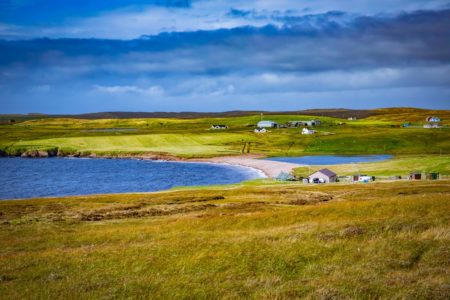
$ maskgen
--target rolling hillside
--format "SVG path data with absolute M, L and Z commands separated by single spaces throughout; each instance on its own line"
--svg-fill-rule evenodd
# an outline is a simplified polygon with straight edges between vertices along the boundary
M 241 153 L 244 148 L 246 152 L 271 156 L 287 156 L 328 153 L 343 154 L 378 154 L 382 153 L 401 154 L 450 154 L 450 128 L 426 129 L 419 127 L 401 128 L 403 114 L 411 113 L 411 120 L 424 119 L 431 111 L 415 110 L 413 114 L 407 109 L 389 109 L 382 114 L 352 121 L 346 119 L 323 116 L 293 115 L 265 115 L 265 119 L 270 119 L 282 124 L 292 120 L 308 120 L 312 118 L 321 120 L 322 124 L 316 127 L 317 134 L 312 136 L 300 135 L 300 128 L 287 128 L 273 129 L 267 134 L 254 134 L 253 130 L 260 119 L 260 115 L 214 118 L 180 119 L 169 118 L 103 119 L 44 118 L 11 124 L 0 125 L 0 152 L 9 155 L 19 155 L 25 151 L 37 149 L 43 150 L 54 149 L 62 149 L 67 153 L 94 153 L 106 155 L 154 153 L 181 157 L 185 158 L 237 154 Z M 221 131 L 209 130 L 212 124 L 225 124 L 229 126 L 229 130 Z M 438 115 L 444 117 L 449 115 L 449 111 L 440 111 Z

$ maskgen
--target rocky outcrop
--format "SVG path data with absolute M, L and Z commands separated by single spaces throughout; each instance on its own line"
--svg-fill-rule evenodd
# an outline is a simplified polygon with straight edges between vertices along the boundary
M 44 150 L 30 150 L 23 152 L 21 155 L 21 157 L 26 158 L 46 158 L 50 156 L 48 152 Z
M 185 161 L 186 159 L 181 158 L 163 153 L 153 153 L 131 154 L 123 154 L 119 153 L 115 154 L 93 153 L 89 151 L 78 151 L 74 149 L 64 148 L 52 148 L 54 149 L 42 150 L 26 150 L 22 149 L 18 150 L 15 154 L 10 154 L 5 152 L 5 156 L 19 156 L 23 158 L 37 158 L 56 157 L 54 156 L 63 157 L 74 157 L 76 158 L 80 157 L 93 158 L 105 158 L 118 159 L 122 158 L 129 159 L 157 160 L 174 161 Z M 1 149 L 0 151 L 0 157 L 2 154 Z
M 76 150 L 72 149 L 62 148 L 58 148 L 56 154 L 57 156 L 62 157 L 71 157 L 75 156 L 78 152 Z
M 52 157 L 57 156 L 58 152 L 58 149 L 56 148 L 54 149 L 48 150 L 47 152 L 49 157 Z

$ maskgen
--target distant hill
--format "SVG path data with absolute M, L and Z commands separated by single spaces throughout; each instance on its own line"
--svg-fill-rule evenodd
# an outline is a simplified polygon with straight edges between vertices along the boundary
M 442 125 L 448 125 L 450 120 L 450 110 L 434 110 L 411 108 L 386 108 L 382 109 L 377 109 L 375 114 L 367 118 L 370 120 L 377 120 L 393 122 L 402 122 L 425 123 L 425 119 L 429 116 L 435 116 L 439 117 L 442 121 Z
M 426 116 L 436 115 L 447 120 L 450 118 L 450 110 L 433 110 L 413 108 L 386 108 L 371 110 L 357 110 L 340 108 L 338 109 L 314 109 L 290 111 L 245 111 L 209 112 L 103 112 L 82 114 L 66 115 L 50 115 L 33 113 L 31 114 L 0 114 L 0 122 L 5 123 L 13 120 L 17 122 L 36 119 L 51 118 L 65 118 L 88 119 L 103 119 L 156 118 L 174 118 L 185 119 L 208 118 L 235 117 L 261 114 L 268 115 L 298 115 L 319 116 L 342 118 L 356 117 L 358 119 L 363 119 L 368 118 L 376 120 L 399 121 L 423 121 Z
M 0 120 L 5 122 L 11 120 L 22 121 L 34 119 L 51 118 L 66 118 L 89 119 L 116 119 L 139 118 L 177 118 L 184 119 L 207 118 L 233 117 L 253 115 L 262 113 L 266 115 L 299 115 L 322 116 L 341 118 L 347 118 L 353 116 L 360 118 L 366 118 L 377 114 L 377 112 L 373 110 L 331 109 L 308 109 L 310 110 L 287 111 L 238 111 L 216 112 L 104 112 L 69 115 L 62 115 L 30 114 L 6 114 L 0 115 Z

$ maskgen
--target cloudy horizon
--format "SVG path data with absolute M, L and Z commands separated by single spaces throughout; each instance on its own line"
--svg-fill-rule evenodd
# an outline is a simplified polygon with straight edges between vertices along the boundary
M 450 2 L 446 1 L 352 1 L 245 1 L 169 0 L 137 1 L 115 0 L 104 3 L 91 3 L 85 0 L 53 3 L 47 0 L 8 1 L 0 1 L 0 113 L 29 113 L 72 114 L 105 111 L 189 111 L 270 110 L 295 110 L 317 108 L 342 108 L 367 109 L 385 107 L 414 107 L 450 110 Z

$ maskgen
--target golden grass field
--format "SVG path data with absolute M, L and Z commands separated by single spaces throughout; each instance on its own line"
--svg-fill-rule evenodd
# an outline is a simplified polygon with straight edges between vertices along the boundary
M 0 202 L 0 294 L 2 299 L 184 299 L 249 299 L 291 299 L 295 298 L 328 299 L 448 299 L 450 295 L 450 181 L 376 183 L 364 185 L 339 184 L 318 186 L 264 182 L 198 189 L 187 189 L 145 194 L 105 195 Z

